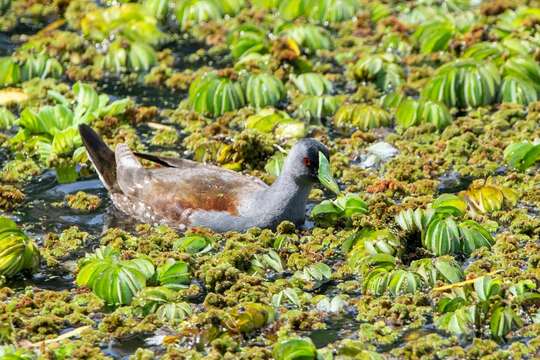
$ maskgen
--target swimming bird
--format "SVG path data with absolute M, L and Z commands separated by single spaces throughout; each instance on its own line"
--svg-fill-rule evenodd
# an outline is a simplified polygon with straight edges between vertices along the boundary
M 181 229 L 188 227 L 206 227 L 218 232 L 233 231 L 244 231 L 250 227 L 275 228 L 281 221 L 288 220 L 300 226 L 305 222 L 306 203 L 309 193 L 314 184 L 319 183 L 338 194 L 339 189 L 329 170 L 329 150 L 317 140 L 308 138 L 300 140 L 293 146 L 285 160 L 282 172 L 271 186 L 256 178 L 216 166 L 193 161 L 133 152 L 124 144 L 117 145 L 114 153 L 89 125 L 79 125 L 79 132 L 90 159 L 116 207 L 125 213 L 145 223 L 164 224 Z M 162 165 L 157 168 L 144 168 L 140 162 L 140 158 Z

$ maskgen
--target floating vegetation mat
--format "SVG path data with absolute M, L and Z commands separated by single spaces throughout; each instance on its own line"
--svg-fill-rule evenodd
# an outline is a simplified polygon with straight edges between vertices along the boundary
M 0 0 L 0 359 L 390 359 L 540 359 L 540 2 L 532 0 L 450 1 L 284 0 L 101 0 Z M 310 192 L 305 225 L 283 222 L 275 229 L 250 229 L 244 233 L 216 233 L 200 227 L 179 231 L 163 225 L 138 223 L 115 209 L 89 161 L 77 129 L 79 124 L 90 124 L 111 147 L 124 143 L 134 150 L 210 163 L 272 183 L 281 172 L 286 154 L 298 139 L 312 136 L 330 148 L 324 171 L 332 171 L 341 191 L 338 196 L 317 187 Z

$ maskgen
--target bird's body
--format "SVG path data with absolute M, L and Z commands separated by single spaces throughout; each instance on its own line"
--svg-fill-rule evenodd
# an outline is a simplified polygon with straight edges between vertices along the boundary
M 182 159 L 167 158 L 144 154 L 132 153 L 125 144 L 118 145 L 114 153 L 107 147 L 93 130 L 87 126 L 81 126 L 80 131 L 83 142 L 98 173 L 109 192 L 114 205 L 125 213 L 143 222 L 165 224 L 182 229 L 188 226 L 207 227 L 220 232 L 234 230 L 241 231 L 252 227 L 275 228 L 282 220 L 289 220 L 299 225 L 304 222 L 307 197 L 314 182 L 311 175 L 307 176 L 304 172 L 291 176 L 280 176 L 272 186 L 267 185 L 259 179 L 215 166 Z M 141 165 L 139 157 L 158 163 L 162 167 L 147 169 Z M 284 173 L 295 172 L 293 160 L 285 162 Z M 316 150 L 327 151 L 323 145 L 311 139 Z

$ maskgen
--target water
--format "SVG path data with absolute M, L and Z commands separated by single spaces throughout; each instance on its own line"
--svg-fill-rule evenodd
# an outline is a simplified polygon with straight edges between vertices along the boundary
M 145 340 L 151 336 L 151 334 L 138 334 L 136 335 L 127 337 L 123 339 L 116 339 L 111 341 L 105 345 L 102 349 L 104 354 L 120 360 L 128 359 L 130 355 L 134 354 L 138 348 L 149 348 Z

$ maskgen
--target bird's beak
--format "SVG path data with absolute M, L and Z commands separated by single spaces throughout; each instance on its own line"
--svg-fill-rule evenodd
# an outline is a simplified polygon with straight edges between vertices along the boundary
M 319 161 L 318 178 L 320 183 L 325 187 L 336 194 L 340 194 L 340 190 L 338 185 L 333 177 L 330 166 L 329 161 L 323 153 L 319 151 Z

